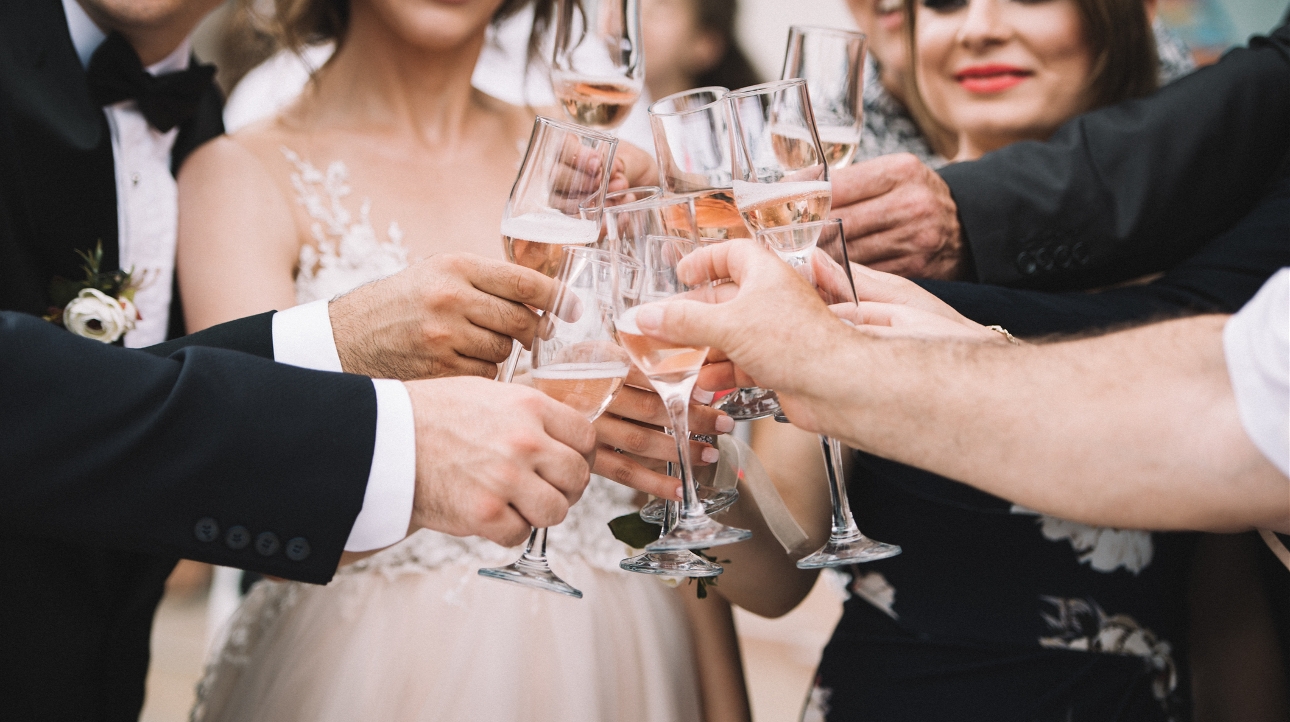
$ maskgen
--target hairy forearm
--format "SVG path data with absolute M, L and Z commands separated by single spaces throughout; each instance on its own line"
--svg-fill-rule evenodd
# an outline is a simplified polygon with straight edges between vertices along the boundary
M 820 429 L 863 450 L 956 479 L 1035 510 L 1091 524 L 1124 527 L 1229 531 L 1257 526 L 1290 529 L 1290 486 L 1250 442 L 1241 426 L 1224 361 L 1221 338 L 1224 317 L 1207 316 L 1158 324 L 1097 338 L 1021 348 L 1000 346 L 910 341 L 874 342 L 857 333 L 820 358 L 816 376 L 843 365 L 858 371 L 841 378 L 836 374 L 811 403 Z

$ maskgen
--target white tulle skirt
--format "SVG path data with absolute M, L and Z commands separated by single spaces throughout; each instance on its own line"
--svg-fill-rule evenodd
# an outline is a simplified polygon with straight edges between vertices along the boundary
M 647 576 L 599 569 L 575 557 L 553 559 L 558 572 L 585 592 L 582 601 L 477 576 L 477 564 L 456 563 L 434 568 L 373 569 L 364 573 L 339 576 L 327 587 L 264 581 L 253 590 L 233 622 L 227 644 L 208 669 L 193 716 L 195 722 L 501 721 L 536 722 L 611 720 L 618 722 L 691 722 L 702 718 L 688 626 L 676 591 Z

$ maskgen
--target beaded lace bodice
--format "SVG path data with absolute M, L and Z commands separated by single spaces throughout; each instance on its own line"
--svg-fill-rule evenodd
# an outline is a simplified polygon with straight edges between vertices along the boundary
M 290 178 L 297 200 L 312 220 L 311 234 L 315 244 L 301 245 L 296 290 L 298 304 L 337 296 L 358 286 L 393 274 L 407 267 L 407 248 L 402 244 L 403 234 L 396 221 L 390 223 L 383 239 L 377 235 L 370 218 L 371 199 L 363 199 L 356 217 L 345 205 L 351 191 L 346 164 L 334 160 L 323 173 L 286 147 L 281 150 L 295 168 Z M 551 529 L 547 545 L 553 554 L 561 556 L 577 555 L 596 567 L 616 571 L 627 549 L 612 536 L 606 525 L 612 518 L 634 511 L 632 490 L 594 475 L 587 489 L 561 525 Z M 487 565 L 511 562 L 518 552 L 479 538 L 459 538 L 423 529 L 400 544 L 338 571 L 338 576 L 376 570 L 387 572 L 456 563 Z

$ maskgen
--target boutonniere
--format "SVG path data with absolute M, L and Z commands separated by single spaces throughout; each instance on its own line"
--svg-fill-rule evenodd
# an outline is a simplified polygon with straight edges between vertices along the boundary
M 106 343 L 113 343 L 134 327 L 140 317 L 132 299 L 140 285 L 133 276 L 132 270 L 100 271 L 103 253 L 101 241 L 92 253 L 77 252 L 85 262 L 82 267 L 86 278 L 77 282 L 56 276 L 51 283 L 50 293 L 53 304 L 44 318 L 67 329 L 76 335 Z

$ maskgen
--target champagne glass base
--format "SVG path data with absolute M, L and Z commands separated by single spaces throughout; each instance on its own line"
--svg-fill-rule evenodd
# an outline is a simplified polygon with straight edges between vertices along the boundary
M 697 491 L 705 513 L 713 514 L 726 510 L 738 500 L 739 494 L 737 488 L 717 489 L 713 487 L 699 486 Z M 651 524 L 662 524 L 665 507 L 665 501 L 660 498 L 655 498 L 643 506 L 640 512 L 640 518 L 644 521 Z
M 713 407 L 723 411 L 733 419 L 737 421 L 746 421 L 758 419 L 781 413 L 778 399 L 773 390 L 750 387 L 738 389 L 715 403 Z
M 657 540 L 646 546 L 646 552 L 657 552 L 701 549 L 739 542 L 751 538 L 752 532 L 748 530 L 727 526 L 705 517 L 691 522 L 682 522 Z
M 583 598 L 583 593 L 558 577 L 545 562 L 541 563 L 531 562 L 522 559 L 504 567 L 479 569 L 478 574 L 484 577 L 506 581 L 561 594 L 575 598 Z
M 647 552 L 620 561 L 620 567 L 625 570 L 638 573 L 701 578 L 715 577 L 723 573 L 724 569 L 719 565 L 711 562 L 688 550 L 681 551 Z
M 796 562 L 796 566 L 801 569 L 816 569 L 841 566 L 878 560 L 895 556 L 903 552 L 899 546 L 872 540 L 857 532 L 855 536 L 842 539 L 831 539 L 820 549 Z

